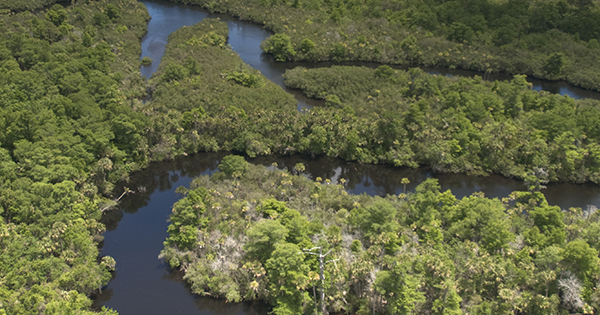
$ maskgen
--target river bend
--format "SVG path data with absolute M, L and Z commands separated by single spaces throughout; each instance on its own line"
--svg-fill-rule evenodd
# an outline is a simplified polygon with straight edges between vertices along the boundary
M 124 185 L 136 191 L 123 199 L 119 209 L 104 215 L 102 221 L 108 226 L 104 241 L 101 246 L 101 256 L 109 255 L 117 260 L 117 268 L 113 278 L 103 292 L 95 297 L 94 308 L 106 306 L 117 310 L 121 315 L 186 314 L 237 314 L 244 315 L 267 314 L 268 308 L 260 303 L 245 303 L 233 304 L 220 300 L 196 296 L 192 294 L 178 272 L 171 271 L 167 264 L 157 258 L 167 234 L 168 219 L 172 205 L 181 197 L 174 192 L 178 186 L 188 186 L 193 178 L 202 174 L 211 174 L 217 170 L 218 162 L 226 153 L 202 153 L 165 162 L 152 163 L 148 168 L 131 176 L 131 181 Z M 365 165 L 327 158 L 311 159 L 300 156 L 283 157 L 272 156 L 258 158 L 250 161 L 257 164 L 270 165 L 277 162 L 277 167 L 291 169 L 296 163 L 303 162 L 306 166 L 305 176 L 329 178 L 335 183 L 342 178 L 346 179 L 347 190 L 351 193 L 375 195 L 397 194 L 405 190 L 400 180 L 405 177 L 411 181 L 407 188 L 412 189 L 426 178 L 433 177 L 438 178 L 443 190 L 450 189 L 459 198 L 481 190 L 487 197 L 504 197 L 514 190 L 521 190 L 525 188 L 522 182 L 498 176 L 480 177 L 450 174 L 435 174 L 424 168 L 415 170 L 376 165 Z M 148 25 L 148 33 L 142 40 L 142 56 L 150 56 L 155 61 L 149 66 L 143 66 L 141 72 L 147 79 L 157 69 L 170 33 L 185 25 L 192 25 L 206 18 L 219 18 L 227 22 L 229 27 L 229 43 L 244 61 L 284 88 L 282 76 L 286 69 L 301 65 L 306 67 L 323 66 L 328 64 L 277 63 L 269 56 L 263 55 L 259 44 L 271 34 L 258 25 L 241 21 L 222 15 L 212 14 L 195 7 L 160 1 L 149 1 L 143 0 L 152 18 Z M 593 185 L 552 184 L 544 191 L 549 202 L 564 208 L 600 205 L 600 187 Z M 531 80 L 534 89 L 569 95 L 576 98 L 586 97 L 600 99 L 599 93 L 575 88 L 564 83 Z M 473 76 L 478 73 L 468 71 L 440 69 L 424 69 L 429 72 L 444 75 L 456 75 Z M 308 99 L 296 91 L 288 91 L 295 95 L 299 102 L 299 108 L 319 105 L 319 101 Z M 506 79 L 500 75 L 492 79 Z

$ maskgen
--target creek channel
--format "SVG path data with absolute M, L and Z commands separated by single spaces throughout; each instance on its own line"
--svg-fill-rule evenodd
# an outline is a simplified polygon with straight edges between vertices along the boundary
M 158 258 L 167 234 L 168 218 L 172 206 L 181 196 L 175 193 L 175 189 L 180 186 L 188 187 L 193 178 L 205 174 L 209 175 L 217 171 L 219 160 L 228 153 L 202 153 L 164 162 L 152 163 L 148 168 L 132 175 L 130 181 L 117 188 L 121 192 L 125 186 L 136 192 L 123 198 L 119 208 L 104 215 L 102 222 L 108 227 L 101 248 L 101 256 L 110 255 L 117 261 L 116 271 L 107 287 L 94 298 L 94 308 L 106 306 L 117 310 L 121 315 L 188 314 L 238 314 L 251 315 L 268 313 L 268 307 L 261 303 L 227 303 L 223 300 L 193 295 L 179 272 L 172 271 L 167 264 Z M 506 197 L 512 191 L 525 189 L 523 182 L 498 176 L 480 177 L 451 174 L 436 174 L 425 168 L 409 169 L 377 165 L 366 165 L 327 158 L 312 159 L 301 156 L 278 157 L 272 156 L 253 159 L 252 163 L 268 166 L 291 170 L 297 162 L 306 165 L 304 175 L 310 178 L 330 178 L 334 184 L 344 177 L 348 193 L 376 195 L 397 194 L 405 191 L 401 179 L 406 177 L 411 181 L 406 190 L 412 190 L 426 178 L 438 178 L 443 192 L 449 188 L 459 199 L 479 190 L 489 197 Z M 141 67 L 142 75 L 148 79 L 157 68 L 164 51 L 168 35 L 184 25 L 192 25 L 206 18 L 219 18 L 229 24 L 229 43 L 245 62 L 259 70 L 268 78 L 283 87 L 282 73 L 287 69 L 301 65 L 307 67 L 324 66 L 298 63 L 277 63 L 269 56 L 263 55 L 259 44 L 271 34 L 258 25 L 240 21 L 224 15 L 211 14 L 196 7 L 152 0 L 143 0 L 152 18 L 148 25 L 148 33 L 142 40 L 142 56 L 150 56 L 154 61 L 152 65 Z M 600 187 L 595 185 L 551 184 L 544 191 L 550 204 L 558 205 L 564 208 L 600 205 Z M 560 82 L 531 81 L 534 89 L 542 89 L 579 98 L 585 97 L 600 99 L 599 93 L 579 89 Z M 423 69 L 428 72 L 443 75 L 455 75 L 474 76 L 475 72 L 440 69 Z M 295 95 L 299 102 L 299 107 L 311 107 L 321 103 L 302 96 L 299 92 L 286 90 Z

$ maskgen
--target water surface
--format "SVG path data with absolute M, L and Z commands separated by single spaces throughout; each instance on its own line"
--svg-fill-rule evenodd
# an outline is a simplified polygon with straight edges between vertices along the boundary
M 152 163 L 147 169 L 132 175 L 130 181 L 116 191 L 121 192 L 125 186 L 136 192 L 123 198 L 119 209 L 105 214 L 102 220 L 108 228 L 101 249 L 101 256 L 110 255 L 117 260 L 117 269 L 112 280 L 102 293 L 95 297 L 95 307 L 107 306 L 117 310 L 121 315 L 186 314 L 242 314 L 246 315 L 267 314 L 269 309 L 262 303 L 226 303 L 222 300 L 200 297 L 192 294 L 178 272 L 171 271 L 165 263 L 157 258 L 167 235 L 168 218 L 173 203 L 181 197 L 174 192 L 178 186 L 188 186 L 193 178 L 202 174 L 210 175 L 217 170 L 218 162 L 226 153 L 202 153 L 168 162 Z M 412 182 L 405 189 L 411 190 L 428 177 L 439 178 L 442 190 L 451 189 L 458 198 L 480 191 L 489 197 L 506 197 L 511 191 L 525 189 L 523 182 L 498 176 L 482 177 L 448 174 L 436 174 L 425 168 L 411 169 L 377 165 L 366 165 L 327 158 L 312 159 L 300 156 L 283 157 L 271 156 L 252 159 L 253 163 L 267 165 L 277 163 L 277 167 L 291 169 L 297 163 L 305 163 L 306 171 L 302 174 L 313 179 L 317 177 L 332 179 L 333 184 L 344 178 L 348 192 L 375 195 L 400 194 L 405 188 L 400 180 L 405 177 Z M 245 62 L 259 70 L 272 81 L 283 87 L 282 75 L 286 69 L 300 65 L 314 67 L 329 64 L 276 63 L 271 57 L 263 54 L 258 45 L 271 34 L 257 25 L 236 20 L 223 15 L 210 14 L 195 7 L 160 1 L 142 1 L 147 7 L 152 18 L 148 26 L 148 33 L 142 40 L 142 56 L 150 56 L 154 61 L 152 65 L 141 67 L 142 75 L 149 78 L 158 67 L 169 34 L 185 25 L 192 25 L 206 18 L 219 18 L 229 23 L 229 43 Z M 552 184 L 544 191 L 550 203 L 564 207 L 584 207 L 589 204 L 600 205 L 600 187 L 593 185 Z M 584 92 L 597 93 L 569 87 L 558 85 L 556 92 L 570 94 L 574 97 L 589 97 Z M 478 73 L 455 70 L 451 73 L 443 69 L 424 69 L 431 73 L 473 76 Z M 299 101 L 299 107 L 310 107 L 320 103 L 306 98 L 291 90 Z M 365 65 L 375 67 L 376 64 Z
M 170 271 L 167 264 L 157 258 L 167 234 L 168 219 L 172 204 L 181 197 L 174 192 L 179 185 L 188 187 L 192 179 L 203 174 L 209 175 L 217 171 L 218 162 L 227 153 L 204 153 L 186 157 L 181 157 L 169 162 L 153 163 L 149 168 L 132 176 L 130 182 L 123 185 L 137 191 L 124 198 L 120 209 L 109 213 L 102 218 L 107 227 L 101 255 L 109 255 L 117 259 L 117 271 L 114 278 L 96 299 L 96 306 L 106 305 L 119 311 L 120 315 L 133 314 L 139 315 L 156 314 L 242 314 L 251 315 L 268 313 L 268 307 L 260 303 L 247 303 L 233 304 L 192 294 L 179 273 Z M 398 194 L 405 191 L 401 179 L 406 177 L 412 182 L 405 187 L 410 191 L 427 178 L 438 178 L 443 191 L 450 189 L 459 199 L 479 190 L 489 197 L 505 197 L 512 191 L 525 189 L 521 181 L 497 176 L 481 177 L 447 174 L 437 174 L 423 168 L 411 169 L 377 165 L 367 165 L 328 158 L 312 159 L 300 156 L 270 156 L 249 160 L 255 164 L 271 166 L 275 163 L 277 168 L 290 170 L 298 163 L 302 163 L 307 167 L 303 175 L 313 179 L 317 177 L 332 179 L 332 183 L 338 183 L 341 178 L 347 179 L 345 184 L 349 193 L 375 195 Z M 550 203 L 566 208 L 573 207 L 585 207 L 590 204 L 600 205 L 600 187 L 592 185 L 554 184 L 544 191 Z

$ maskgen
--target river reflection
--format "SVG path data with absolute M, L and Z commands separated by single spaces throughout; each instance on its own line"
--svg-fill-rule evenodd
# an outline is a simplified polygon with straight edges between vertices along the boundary
M 267 314 L 268 308 L 260 303 L 250 304 L 232 304 L 191 294 L 180 274 L 171 272 L 166 264 L 157 258 L 167 234 L 168 218 L 172 204 L 180 198 L 174 191 L 179 185 L 188 187 L 194 177 L 205 174 L 209 175 L 217 171 L 219 161 L 227 153 L 204 153 L 191 156 L 178 158 L 173 161 L 154 163 L 145 170 L 132 175 L 130 182 L 119 187 L 118 192 L 125 186 L 136 191 L 124 198 L 119 210 L 113 211 L 104 216 L 103 222 L 108 226 L 101 255 L 111 255 L 118 262 L 116 275 L 102 294 L 96 297 L 96 306 L 107 305 L 123 314 Z M 479 190 L 489 197 L 506 197 L 511 191 L 525 189 L 523 182 L 498 176 L 480 177 L 434 173 L 426 169 L 412 169 L 354 163 L 325 157 L 314 159 L 301 156 L 269 156 L 250 159 L 251 163 L 269 166 L 290 170 L 298 163 L 303 163 L 307 168 L 302 174 L 312 179 L 319 177 L 337 183 L 342 178 L 346 179 L 347 190 L 352 193 L 374 195 L 398 194 L 405 191 L 401 179 L 405 177 L 411 181 L 406 190 L 411 191 L 426 178 L 438 178 L 443 190 L 450 189 L 459 199 Z M 571 207 L 584 207 L 590 204 L 599 205 L 600 188 L 592 185 L 554 184 L 544 191 L 550 203 L 566 208 Z
M 107 287 L 95 297 L 94 307 L 107 306 L 116 310 L 122 315 L 137 314 L 240 314 L 251 315 L 268 313 L 269 308 L 260 303 L 226 303 L 222 300 L 200 297 L 192 294 L 179 272 L 172 271 L 158 257 L 167 234 L 168 218 L 173 203 L 181 197 L 174 190 L 180 186 L 188 186 L 194 177 L 204 174 L 209 175 L 217 171 L 218 162 L 227 153 L 205 153 L 192 156 L 178 158 L 173 161 L 153 163 L 146 169 L 132 175 L 130 181 L 117 188 L 117 193 L 127 187 L 135 192 L 123 198 L 119 209 L 106 213 L 101 220 L 108 227 L 101 248 L 101 256 L 110 255 L 117 260 L 117 269 Z M 327 158 L 312 159 L 300 156 L 282 157 L 273 156 L 256 158 L 250 162 L 269 166 L 277 162 L 277 167 L 291 169 L 298 163 L 305 163 L 306 171 L 302 174 L 313 179 L 317 177 L 332 179 L 334 183 L 343 178 L 347 180 L 346 185 L 349 192 L 358 194 L 363 193 L 374 195 L 398 194 L 405 191 L 401 179 L 406 177 L 411 181 L 406 190 L 413 190 L 420 182 L 430 177 L 438 178 L 443 190 L 450 189 L 460 198 L 481 190 L 487 197 L 506 197 L 511 191 L 524 189 L 522 182 L 497 176 L 481 178 L 462 175 L 436 174 L 426 169 L 409 169 L 375 165 L 366 165 Z M 244 61 L 260 71 L 269 79 L 282 86 L 283 82 L 281 76 L 285 69 L 301 65 L 315 67 L 327 64 L 275 63 L 272 58 L 261 53 L 259 45 L 270 34 L 259 26 L 235 20 L 225 16 L 211 14 L 190 6 L 177 5 L 162 1 L 142 1 L 147 7 L 152 18 L 148 26 L 149 33 L 142 40 L 143 56 L 150 56 L 154 61 L 150 66 L 142 67 L 141 72 L 147 79 L 157 69 L 169 34 L 184 25 L 192 25 L 207 17 L 227 20 L 230 30 L 229 43 Z M 566 208 L 574 206 L 579 207 L 600 203 L 600 187 L 592 185 L 555 184 L 544 191 L 550 203 Z M 292 91 L 299 101 L 299 108 L 319 105 L 319 101 L 303 98 L 299 93 Z M 425 69 L 445 76 L 443 69 Z
M 435 178 L 439 180 L 442 192 L 449 189 L 459 199 L 477 192 L 482 192 L 489 198 L 500 198 L 507 197 L 511 192 L 526 190 L 524 183 L 520 180 L 512 179 L 496 175 L 481 177 L 458 174 L 446 174 L 436 173 L 426 168 L 413 169 L 407 168 L 400 168 L 384 165 L 374 165 L 362 164 L 324 157 L 316 159 L 312 159 L 302 156 L 277 157 L 269 156 L 249 160 L 253 163 L 267 166 L 277 162 L 277 168 L 290 170 L 298 163 L 303 163 L 306 168 L 304 175 L 312 179 L 318 177 L 331 179 L 332 183 L 338 183 L 341 178 L 346 180 L 345 185 L 349 193 L 385 196 L 389 194 L 399 194 L 404 192 L 404 186 L 401 182 L 402 178 L 408 178 L 410 182 L 406 187 L 407 191 L 413 191 L 416 186 L 428 178 Z M 589 205 L 600 205 L 600 187 L 592 184 L 577 185 L 573 184 L 562 183 L 558 184 L 549 184 L 547 189 L 542 190 L 550 204 L 559 206 L 564 209 L 572 207 L 579 207 L 583 208 Z
M 212 14 L 205 11 L 196 6 L 177 4 L 165 1 L 145 1 L 139 1 L 145 4 L 151 17 L 148 27 L 148 32 L 142 39 L 142 54 L 140 58 L 147 56 L 155 61 L 150 65 L 141 67 L 141 74 L 148 79 L 158 68 L 161 59 L 164 54 L 169 34 L 184 26 L 191 26 L 206 18 L 217 18 L 228 23 L 229 31 L 228 43 L 244 62 L 258 70 L 270 80 L 279 85 L 287 91 L 295 96 L 298 101 L 298 109 L 307 108 L 323 105 L 323 101 L 308 98 L 299 91 L 286 88 L 282 76 L 286 70 L 301 66 L 309 68 L 324 67 L 329 67 L 333 65 L 345 65 L 364 66 L 374 68 L 381 65 L 376 63 L 334 63 L 330 62 L 318 63 L 297 62 L 291 63 L 276 62 L 270 55 L 264 54 L 260 48 L 260 44 L 272 34 L 256 24 L 238 20 L 222 14 Z M 563 81 L 557 81 L 553 82 L 528 78 L 534 90 L 567 95 L 576 99 L 585 98 L 600 99 L 600 93 L 575 87 Z M 420 67 L 426 72 L 439 75 L 473 77 L 478 75 L 487 80 L 511 80 L 513 76 L 501 73 L 485 74 L 474 71 L 436 67 Z M 394 67 L 401 69 L 408 69 L 405 67 Z

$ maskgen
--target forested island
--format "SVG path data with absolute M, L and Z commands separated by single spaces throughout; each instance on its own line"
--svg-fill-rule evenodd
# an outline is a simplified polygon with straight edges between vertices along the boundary
M 403 0 L 232 0 L 224 1 L 202 0 L 174 0 L 181 3 L 196 4 L 212 11 L 225 13 L 247 20 L 263 24 L 275 33 L 264 45 L 265 51 L 273 54 L 277 60 L 336 61 L 369 61 L 410 65 L 422 65 L 469 69 L 484 72 L 504 72 L 512 74 L 524 74 L 551 80 L 562 79 L 576 85 L 595 90 L 600 90 L 600 69 L 598 65 L 600 32 L 600 6 L 595 1 L 535 0 L 515 0 L 505 1 L 485 0 L 425 1 Z
M 600 275 L 598 252 L 600 225 L 596 208 L 563 210 L 547 203 L 543 195 L 537 191 L 515 192 L 502 200 L 489 198 L 477 193 L 459 200 L 449 191 L 441 192 L 437 180 L 429 179 L 420 184 L 414 192 L 378 197 L 347 194 L 342 178 L 338 184 L 319 178 L 314 181 L 300 175 L 305 165 L 297 164 L 293 173 L 249 164 L 240 155 L 224 157 L 216 174 L 197 178 L 189 189 L 178 189 L 185 196 L 173 206 L 168 238 L 161 256 L 173 266 L 184 271 L 194 293 L 227 299 L 231 302 L 263 298 L 273 306 L 273 314 L 324 314 L 328 312 L 356 314 L 566 314 L 576 312 L 594 313 L 598 308 L 599 294 L 596 286 Z
M 202 151 L 218 150 L 242 152 L 253 158 L 258 155 L 302 153 L 313 156 L 325 155 L 359 162 L 414 167 L 426 165 L 437 171 L 482 175 L 494 173 L 521 178 L 536 177 L 543 181 L 600 182 L 600 135 L 597 127 L 600 123 L 600 102 L 593 100 L 577 100 L 552 94 L 531 91 L 523 76 L 517 76 L 510 82 L 488 82 L 481 79 L 449 78 L 427 74 L 418 69 L 403 71 L 384 66 L 374 69 L 359 67 L 337 67 L 313 69 L 295 68 L 285 74 L 286 86 L 302 90 L 307 96 L 325 99 L 325 106 L 311 109 L 308 113 L 296 112 L 294 99 L 257 72 L 250 69 L 226 46 L 227 28 L 225 23 L 213 20 L 178 30 L 170 36 L 163 62 L 153 80 L 153 101 L 144 109 L 155 117 L 150 135 L 157 144 L 153 152 L 168 157 Z
M 0 314 L 92 314 L 90 295 L 104 288 L 119 262 L 97 254 L 106 227 L 98 220 L 133 189 L 115 190 L 115 186 L 152 162 L 208 151 L 231 151 L 251 157 L 276 154 L 337 157 L 347 161 L 408 167 L 429 166 L 433 171 L 479 175 L 499 174 L 524 180 L 530 189 L 499 201 L 477 194 L 459 200 L 430 179 L 414 191 L 385 197 L 349 196 L 343 186 L 322 178 L 314 182 L 301 176 L 303 165 L 298 165 L 293 174 L 249 165 L 241 157 L 229 156 L 222 161 L 220 174 L 199 178 L 174 207 L 163 256 L 173 267 L 183 270 L 195 293 L 237 301 L 264 300 L 271 304 L 275 315 L 324 312 L 402 314 L 549 314 L 598 311 L 598 303 L 598 215 L 595 207 L 567 209 L 549 206 L 540 192 L 546 182 L 600 183 L 600 103 L 532 91 L 524 75 L 553 80 L 562 79 L 586 88 L 600 90 L 597 3 L 582 1 L 430 1 L 195 1 L 201 7 L 257 22 L 276 33 L 261 46 L 278 61 L 370 61 L 411 66 L 430 65 L 517 74 L 511 82 L 488 82 L 480 78 L 438 77 L 418 69 L 398 70 L 385 65 L 375 68 L 340 66 L 316 69 L 296 68 L 285 74 L 285 85 L 324 101 L 323 106 L 299 112 L 294 97 L 243 62 L 227 43 L 227 23 L 211 18 L 172 33 L 158 71 L 147 81 L 140 76 L 139 66 L 154 61 L 140 58 L 140 42 L 150 17 L 144 5 L 134 0 L 71 1 L 59 4 L 52 0 L 3 2 L 0 6 L 0 259 Z M 317 253 L 328 254 L 321 269 Z M 114 310 L 103 308 L 101 314 L 117 314 Z

